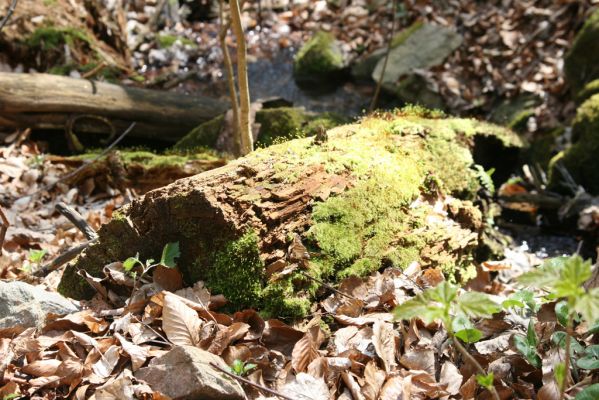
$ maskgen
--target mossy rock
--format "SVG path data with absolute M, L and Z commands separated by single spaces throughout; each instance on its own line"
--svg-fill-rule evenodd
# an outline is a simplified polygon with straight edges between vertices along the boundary
M 596 9 L 585 22 L 582 28 L 577 34 L 574 40 L 571 48 L 565 56 L 564 67 L 566 78 L 571 87 L 574 94 L 576 95 L 584 88 L 585 84 L 599 78 L 599 9 Z
M 295 57 L 294 62 L 293 74 L 298 83 L 312 83 L 325 82 L 335 77 L 345 66 L 345 58 L 341 49 L 335 38 L 331 33 L 320 31 L 313 35 L 311 39 L 302 46 Z
M 586 84 L 583 89 L 579 92 L 578 93 L 576 97 L 576 102 L 579 104 L 583 103 L 586 100 L 595 94 L 599 94 L 599 79 L 596 79 Z
M 327 129 L 349 122 L 348 118 L 338 114 L 329 112 L 318 114 L 306 112 L 303 108 L 289 107 L 277 107 L 260 109 L 256 114 L 255 121 L 260 124 L 258 135 L 255 145 L 257 147 L 266 147 L 276 143 L 280 143 L 287 140 L 314 135 L 319 127 Z M 219 116 L 195 128 L 173 146 L 173 150 L 180 151 L 192 152 L 198 149 L 217 148 L 219 136 L 223 127 L 224 120 L 223 116 Z
M 324 289 L 303 274 L 335 284 L 338 280 L 351 275 L 363 276 L 388 266 L 403 268 L 416 261 L 424 268 L 439 268 L 451 280 L 466 280 L 475 273 L 472 261 L 484 223 L 482 212 L 472 203 L 481 185 L 475 163 L 477 142 L 493 140 L 493 150 L 501 159 L 502 151 L 517 151 L 524 143 L 511 130 L 469 119 L 445 118 L 442 113 L 413 108 L 367 117 L 358 123 L 336 127 L 328 131 L 326 139 L 299 138 L 258 150 L 221 168 L 178 181 L 166 187 L 152 191 L 123 209 L 117 218 L 102 228 L 99 240 L 65 270 L 59 289 L 61 293 L 78 299 L 92 294 L 75 271 L 82 268 L 98 277 L 104 265 L 139 253 L 142 259 L 157 258 L 166 242 L 180 242 L 181 255 L 178 265 L 188 283 L 203 279 L 214 294 L 221 293 L 231 301 L 230 308 L 255 307 L 268 316 L 292 318 L 306 315 L 314 298 Z M 302 241 L 313 257 L 307 261 L 297 239 Z
M 577 113 L 572 126 L 572 130 L 573 144 L 567 149 L 561 152 L 552 159 L 550 163 L 549 179 L 551 188 L 555 190 L 563 190 L 561 183 L 563 179 L 556 166 L 559 162 L 566 168 L 576 183 L 581 185 L 590 193 L 595 195 L 599 194 L 599 159 L 596 154 L 599 154 L 599 94 L 595 94 L 588 99 L 577 109 Z
M 535 115 L 535 109 L 542 103 L 541 99 L 533 95 L 523 94 L 514 98 L 501 101 L 495 108 L 491 114 L 490 119 L 492 122 L 506 126 L 518 132 L 523 133 L 527 131 L 527 125 L 529 118 Z

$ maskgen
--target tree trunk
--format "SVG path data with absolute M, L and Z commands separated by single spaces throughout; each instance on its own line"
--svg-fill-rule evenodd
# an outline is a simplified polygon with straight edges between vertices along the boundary
M 189 96 L 176 93 L 126 87 L 107 83 L 43 74 L 0 73 L 0 126 L 19 127 L 34 127 L 48 129 L 62 128 L 71 117 L 82 115 L 88 115 L 104 117 L 112 123 L 117 131 L 135 121 L 139 124 L 130 135 L 135 136 L 155 138 L 173 142 L 178 140 L 196 126 L 225 112 L 229 106 L 224 102 L 200 96 Z M 76 123 L 76 132 L 109 133 L 110 129 L 103 123 L 90 119 Z
M 124 209 L 121 215 L 99 230 L 100 240 L 66 270 L 59 289 L 66 295 L 79 298 L 91 296 L 90 288 L 82 286 L 75 271 L 81 268 L 98 277 L 106 263 L 127 258 L 139 252 L 141 258 L 159 259 L 162 247 L 169 242 L 179 241 L 181 252 L 178 265 L 188 283 L 202 279 L 216 293 L 223 293 L 235 307 L 250 306 L 278 316 L 298 316 L 309 312 L 310 296 L 316 294 L 319 286 L 305 275 L 331 281 L 351 275 L 366 275 L 385 266 L 405 267 L 417 261 L 422 268 L 435 268 L 458 279 L 468 278 L 475 267 L 468 263 L 479 243 L 479 234 L 483 227 L 482 213 L 471 202 L 455 199 L 449 194 L 473 199 L 480 185 L 468 143 L 477 143 L 476 136 L 494 136 L 497 140 L 496 154 L 517 149 L 522 143 L 511 131 L 470 120 L 420 118 L 419 114 L 392 114 L 364 119 L 360 124 L 341 126 L 315 138 L 299 139 L 256 151 L 223 167 L 175 182 L 169 186 L 150 192 Z

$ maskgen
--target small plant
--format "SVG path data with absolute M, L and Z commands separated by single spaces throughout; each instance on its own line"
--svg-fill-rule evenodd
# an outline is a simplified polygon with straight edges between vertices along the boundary
M 248 374 L 248 372 L 249 372 L 257 367 L 257 365 L 252 363 L 247 363 L 244 361 L 237 359 L 235 359 L 232 366 L 230 367 L 233 374 L 237 375 L 238 376 L 244 376 Z
M 180 257 L 179 242 L 172 242 L 165 245 L 162 252 L 161 259 L 158 263 L 154 263 L 154 259 L 149 259 L 144 263 L 139 259 L 139 255 L 127 258 L 123 263 L 123 268 L 135 281 L 134 287 L 136 287 L 137 281 L 142 279 L 151 269 L 160 265 L 169 268 L 176 268 L 176 263 L 175 259 Z M 134 270 L 139 266 L 141 268 L 141 272 L 138 277 L 138 271 Z
M 576 255 L 571 257 L 559 257 L 548 260 L 540 267 L 530 272 L 524 274 L 519 278 L 520 282 L 526 285 L 547 291 L 547 298 L 551 300 L 564 300 L 556 304 L 556 315 L 559 323 L 565 326 L 565 332 L 556 332 L 552 338 L 553 342 L 564 348 L 565 352 L 564 362 L 554 366 L 554 373 L 560 389 L 560 399 L 564 399 L 568 381 L 568 374 L 572 365 L 572 358 L 578 353 L 583 354 L 578 363 L 583 359 L 582 366 L 593 366 L 594 348 L 587 353 L 578 342 L 572 340 L 572 335 L 574 323 L 581 316 L 589 325 L 593 326 L 599 318 L 599 288 L 593 288 L 588 291 L 582 286 L 592 275 L 591 265 L 590 261 L 584 261 L 580 256 Z
M 27 257 L 27 262 L 20 268 L 22 272 L 30 273 L 33 267 L 39 267 L 44 257 L 47 253 L 47 249 L 43 249 L 39 250 L 30 250 Z
M 459 351 L 477 370 L 477 382 L 491 393 L 494 399 L 499 400 L 499 396 L 493 384 L 493 374 L 487 373 L 477 361 L 468 352 L 460 342 L 472 343 L 477 341 L 482 337 L 482 333 L 474 328 L 470 318 L 490 317 L 500 310 L 500 306 L 493 301 L 488 295 L 479 292 L 469 291 L 458 295 L 458 286 L 446 282 L 442 282 L 434 288 L 430 288 L 419 294 L 414 298 L 396 307 L 394 311 L 395 320 L 409 320 L 416 317 L 428 324 L 434 321 L 441 321 L 454 345 Z

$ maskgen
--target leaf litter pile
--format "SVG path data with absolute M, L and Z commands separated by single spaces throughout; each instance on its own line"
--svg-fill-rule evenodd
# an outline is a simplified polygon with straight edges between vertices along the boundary
M 265 320 L 255 309 L 226 314 L 220 310 L 227 301 L 220 295 L 213 296 L 201 281 L 185 289 L 177 267 L 178 243 L 167 244 L 160 261 L 131 258 L 106 265 L 102 279 L 83 274 L 98 293 L 91 301 L 81 302 L 81 311 L 61 316 L 49 315 L 43 328 L 0 334 L 1 399 L 22 396 L 33 398 L 80 398 L 123 399 L 130 398 L 167 399 L 134 374 L 176 346 L 193 346 L 220 357 L 230 369 L 229 374 L 244 379 L 243 388 L 248 398 L 338 399 L 491 399 L 493 394 L 483 387 L 492 385 L 500 399 L 521 398 L 560 399 L 558 366 L 563 365 L 568 332 L 572 367 L 567 396 L 583 400 L 597 398 L 587 390 L 597 390 L 599 362 L 598 326 L 585 322 L 598 315 L 599 289 L 573 293 L 590 275 L 590 264 L 570 263 L 577 272 L 569 275 L 533 276 L 532 282 L 544 281 L 549 287 L 566 279 L 574 289 L 531 290 L 513 278 L 543 261 L 530 254 L 477 266 L 478 274 L 463 290 L 446 282 L 437 269 L 422 269 L 416 262 L 403 271 L 391 267 L 365 278 L 348 277 L 335 287 L 325 286 L 327 294 L 313 306 L 311 317 L 298 321 Z M 118 191 L 83 193 L 81 187 L 70 189 L 57 184 L 49 189 L 34 182 L 59 181 L 66 170 L 41 159 L 34 143 L 24 140 L 3 148 L 3 168 L 11 164 L 12 174 L 2 174 L 3 200 L 31 193 L 27 203 L 17 201 L 5 211 L 12 223 L 2 257 L 2 277 L 33 281 L 54 289 L 58 271 L 40 279 L 29 274 L 46 255 L 48 260 L 84 238 L 52 210 L 54 204 L 61 199 L 76 203 L 95 227 L 109 218 L 113 209 L 126 201 Z M 465 349 L 487 373 L 481 376 L 475 367 L 451 342 L 459 339 Z M 41 174 L 34 180 L 28 175 Z

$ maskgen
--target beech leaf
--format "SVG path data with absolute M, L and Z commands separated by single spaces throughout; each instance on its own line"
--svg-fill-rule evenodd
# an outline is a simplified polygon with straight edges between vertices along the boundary
M 199 336 L 202 323 L 196 311 L 195 311 L 185 304 L 175 295 L 165 292 L 162 319 L 162 327 L 168 338 L 174 345 L 188 345 L 195 346 L 199 344 Z

